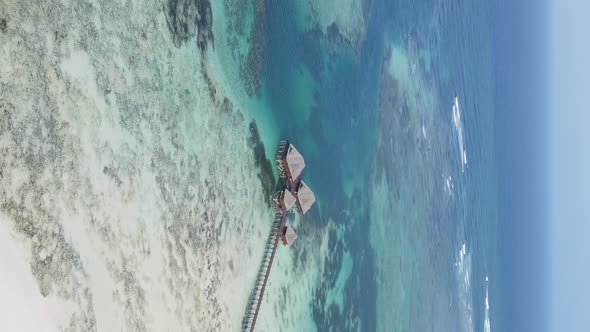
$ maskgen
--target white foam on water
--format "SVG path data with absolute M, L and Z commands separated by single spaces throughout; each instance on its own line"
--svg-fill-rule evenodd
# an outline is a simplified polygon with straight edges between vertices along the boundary
M 464 141 L 464 134 L 463 123 L 461 118 L 461 114 L 458 97 L 455 96 L 452 109 L 453 115 L 453 122 L 457 136 L 460 155 L 460 159 L 462 172 L 464 172 L 467 166 L 467 154 Z
M 467 246 L 465 241 L 461 246 L 457 255 L 455 264 L 457 283 L 459 286 L 459 305 L 462 312 L 463 326 L 462 324 L 463 331 L 468 332 L 475 331 L 475 323 L 473 301 L 472 286 L 473 282 L 472 269 L 472 255 Z M 489 294 L 489 277 L 485 276 L 485 288 L 483 330 L 485 332 L 490 332 L 491 330 Z
M 423 120 L 421 126 L 422 135 L 423 139 L 428 140 L 427 131 Z
M 444 182 L 444 190 L 450 198 L 451 197 L 452 197 L 454 193 L 454 181 L 451 175 L 449 175 L 446 177 L 443 176 Z
M 472 290 L 471 286 L 472 282 L 471 278 L 472 268 L 472 257 L 471 252 L 467 250 L 467 245 L 464 241 L 456 257 L 455 269 L 458 287 L 459 287 L 458 292 L 459 306 L 462 313 L 462 330 L 466 332 L 470 332 L 474 331 L 474 314 L 472 296 Z
M 485 305 L 484 321 L 484 325 L 483 328 L 484 332 L 491 332 L 490 310 L 489 297 L 489 279 L 486 275 L 485 283 L 486 283 Z

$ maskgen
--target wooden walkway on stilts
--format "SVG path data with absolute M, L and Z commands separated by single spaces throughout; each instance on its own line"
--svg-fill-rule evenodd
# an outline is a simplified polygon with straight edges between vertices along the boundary
M 242 325 L 244 332 L 250 332 L 254 331 L 256 321 L 260 308 L 275 254 L 279 241 L 281 229 L 285 226 L 285 218 L 287 211 L 281 206 L 279 197 L 273 197 L 273 207 L 275 214 L 270 233 L 266 245 L 262 261 L 256 280 L 255 286 L 248 303 Z M 287 173 L 283 158 L 287 152 L 289 143 L 285 140 L 279 142 L 277 149 L 276 160 L 279 175 L 281 180 L 278 185 L 279 189 L 278 193 L 285 189 L 287 185 Z
M 262 301 L 266 285 L 270 272 L 275 253 L 279 242 L 279 232 L 284 225 L 285 215 L 283 212 L 277 212 L 275 215 L 265 249 L 262 261 L 257 277 L 255 287 L 250 297 L 242 325 L 244 332 L 249 332 L 254 331 L 256 321 Z

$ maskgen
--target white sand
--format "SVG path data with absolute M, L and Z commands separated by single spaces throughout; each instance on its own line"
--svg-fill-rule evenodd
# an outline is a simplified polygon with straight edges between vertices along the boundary
M 0 213 L 0 250 L 2 259 L 0 259 L 0 304 L 0 331 L 59 331 L 60 327 L 65 323 L 64 318 L 68 319 L 67 306 L 59 301 L 59 299 L 42 297 L 35 279 L 30 270 L 30 249 L 26 246 L 22 237 L 11 228 L 13 222 L 4 215 Z
M 1 0 L 2 14 L 8 17 L 8 31 L 0 36 L 0 103 L 3 121 L 0 136 L 0 200 L 2 212 L 10 217 L 3 227 L 18 227 L 30 243 L 30 261 L 15 274 L 30 276 L 23 287 L 30 289 L 30 304 L 23 304 L 38 314 L 42 322 L 59 319 L 44 303 L 46 299 L 59 298 L 59 310 L 69 312 L 66 319 L 48 327 L 66 325 L 75 330 L 229 331 L 239 329 L 249 293 L 254 280 L 272 217 L 264 202 L 251 150 L 247 145 L 248 127 L 240 113 L 223 111 L 210 97 L 201 73 L 200 55 L 194 42 L 179 49 L 173 46 L 162 10 L 164 1 L 52 1 L 32 5 L 16 0 Z M 14 254 L 15 261 L 28 262 L 22 255 L 24 247 Z M 32 326 L 17 325 L 26 330 L 39 330 Z

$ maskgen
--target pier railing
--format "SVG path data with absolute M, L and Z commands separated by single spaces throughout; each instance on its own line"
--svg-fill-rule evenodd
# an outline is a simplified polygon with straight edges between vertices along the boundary
M 277 168 L 279 172 L 279 177 L 284 181 L 287 177 L 287 173 L 283 158 L 285 154 L 288 147 L 289 142 L 286 140 L 284 140 L 279 142 L 279 144 L 277 148 L 276 160 Z
M 243 332 L 249 332 L 253 331 L 262 301 L 266 285 L 276 250 L 279 240 L 279 230 L 283 227 L 285 216 L 282 212 L 276 212 L 265 248 L 262 261 L 256 280 L 254 289 L 250 297 L 243 321 Z

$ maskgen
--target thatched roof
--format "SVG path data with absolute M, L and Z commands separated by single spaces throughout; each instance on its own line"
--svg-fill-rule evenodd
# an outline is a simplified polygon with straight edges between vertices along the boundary
M 301 210 L 301 211 L 304 215 L 311 207 L 314 204 L 315 200 L 315 196 L 314 194 L 308 186 L 302 181 L 301 181 L 299 189 L 297 193 L 297 196 Z
M 296 199 L 291 192 L 287 189 L 285 189 L 283 195 L 283 203 L 286 210 L 288 210 L 296 203 Z
M 297 235 L 293 229 L 291 227 L 287 226 L 285 228 L 285 232 L 283 235 L 283 243 L 286 245 L 290 245 L 296 240 L 297 236 Z
M 291 175 L 292 179 L 296 179 L 300 175 L 302 171 L 305 167 L 305 162 L 303 157 L 296 148 L 292 145 L 290 145 L 287 153 L 286 160 L 287 166 Z

